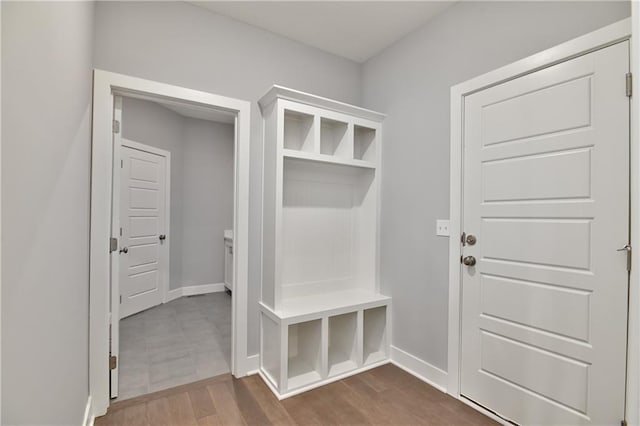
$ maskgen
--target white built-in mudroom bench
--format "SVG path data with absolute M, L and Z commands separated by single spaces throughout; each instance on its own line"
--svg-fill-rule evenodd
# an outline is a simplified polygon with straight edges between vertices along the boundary
M 383 114 L 278 86 L 274 86 L 259 102 L 264 120 L 264 158 L 263 241 L 260 352 L 260 375 L 276 395 L 281 399 L 388 362 L 390 340 L 391 298 L 379 293 L 379 216 L 380 162 Z

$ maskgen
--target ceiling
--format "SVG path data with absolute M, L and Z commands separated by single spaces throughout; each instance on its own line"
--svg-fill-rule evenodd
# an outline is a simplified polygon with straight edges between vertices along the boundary
M 212 11 L 317 48 L 361 63 L 376 55 L 384 49 L 405 36 L 454 3 L 454 1 L 267 1 L 190 1 L 192 3 Z

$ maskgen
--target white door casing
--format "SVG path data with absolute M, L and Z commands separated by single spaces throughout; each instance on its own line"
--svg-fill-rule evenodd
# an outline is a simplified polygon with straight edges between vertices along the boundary
M 520 424 L 615 424 L 624 417 L 628 272 L 625 252 L 618 252 L 629 240 L 629 100 L 625 95 L 624 78 L 629 66 L 629 47 L 626 41 L 464 97 L 463 231 L 477 236 L 477 244 L 463 247 L 463 256 L 475 256 L 477 265 L 462 267 L 461 387 L 460 394 Z
M 124 140 L 121 148 L 120 189 L 120 247 L 119 251 L 120 265 L 119 271 L 120 309 L 120 319 L 162 303 L 166 280 L 167 257 L 164 252 L 167 248 L 165 241 L 167 225 L 167 191 L 168 183 L 166 177 L 167 157 L 130 147 Z

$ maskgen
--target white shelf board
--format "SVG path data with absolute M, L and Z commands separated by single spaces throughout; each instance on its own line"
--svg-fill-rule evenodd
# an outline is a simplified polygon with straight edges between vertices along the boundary
M 362 290 L 345 290 L 343 291 L 331 292 L 320 294 L 315 294 L 303 297 L 289 298 L 282 301 L 281 308 L 273 312 L 279 319 L 291 319 L 302 316 L 320 313 L 327 313 L 331 315 L 333 311 L 339 311 L 345 308 L 351 308 L 368 307 L 369 305 L 384 304 L 391 301 L 391 298 L 383 295 Z
M 325 163 L 341 165 L 371 169 L 375 169 L 376 165 L 370 162 L 356 159 L 352 159 L 342 158 L 335 156 L 323 154 L 313 153 L 303 151 L 288 149 L 283 149 L 283 156 L 286 158 L 291 158 L 304 160 Z

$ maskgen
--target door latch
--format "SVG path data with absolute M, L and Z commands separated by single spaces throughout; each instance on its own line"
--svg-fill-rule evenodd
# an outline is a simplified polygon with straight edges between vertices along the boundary
M 631 270 L 631 262 L 632 248 L 629 244 L 625 244 L 622 248 L 617 249 L 617 251 L 625 251 L 627 256 L 627 271 L 630 272 Z

